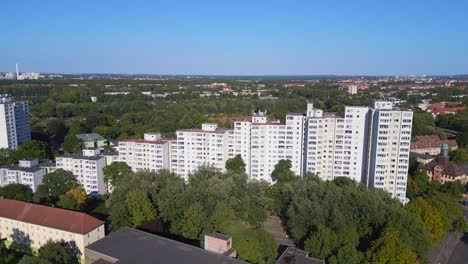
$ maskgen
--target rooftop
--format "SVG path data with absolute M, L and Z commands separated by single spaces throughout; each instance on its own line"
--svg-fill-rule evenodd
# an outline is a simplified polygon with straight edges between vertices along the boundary
M 80 234 L 86 234 L 98 227 L 105 224 L 104 222 L 84 213 L 80 212 L 46 206 L 32 203 L 0 198 L 0 217 L 47 227 Z
M 164 144 L 172 140 L 176 140 L 177 139 L 169 138 L 162 138 L 157 140 L 151 141 L 153 140 L 136 139 L 126 139 L 119 142 L 130 142 L 139 143 L 156 144 Z
M 440 167 L 442 170 L 442 174 L 457 177 L 462 176 L 465 174 L 462 168 L 451 161 L 450 161 L 448 157 L 443 157 L 439 156 L 422 167 L 421 169 L 427 171 L 431 171 L 436 167 Z
M 446 144 L 451 148 L 458 147 L 456 140 L 441 140 L 438 135 L 428 135 L 424 136 L 416 136 L 414 141 L 412 142 L 411 143 L 411 150 L 415 149 L 434 148 L 440 148 L 442 144 Z
M 325 262 L 321 260 L 316 259 L 309 257 L 307 252 L 302 250 L 297 249 L 289 246 L 277 260 L 274 264 L 292 264 L 290 263 L 297 264 L 325 264 Z
M 220 233 L 208 233 L 205 235 L 212 237 L 223 240 L 227 241 L 231 239 L 231 237 Z
M 107 140 L 105 138 L 100 135 L 96 133 L 89 133 L 87 134 L 77 134 L 76 137 L 77 137 L 81 140 L 86 142 L 91 141 Z
M 30 173 L 36 172 L 43 169 L 39 166 L 27 167 L 21 167 L 17 165 L 2 165 L 4 166 L 0 166 L 0 168 L 11 170 L 14 170 L 26 172 L 32 172 Z
M 169 239 L 148 233 L 128 227 L 124 227 L 100 240 L 88 246 L 85 250 L 91 250 L 118 259 L 122 263 L 132 263 L 147 264 L 168 263 L 215 264 L 246 263 L 246 262 L 211 252 L 206 250 Z
M 99 155 L 95 156 L 85 156 L 81 154 L 71 153 L 65 153 L 61 155 L 60 158 L 71 158 L 76 159 L 93 160 L 99 160 L 105 157 Z
M 201 129 L 181 129 L 176 131 L 179 132 L 195 132 L 210 133 L 219 134 L 223 134 L 229 131 L 233 131 L 233 129 L 230 129 L 218 128 L 214 131 L 210 131 Z

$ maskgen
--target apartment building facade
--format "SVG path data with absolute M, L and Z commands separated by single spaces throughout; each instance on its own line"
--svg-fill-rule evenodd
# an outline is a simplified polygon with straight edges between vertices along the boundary
M 27 101 L 13 101 L 11 97 L 4 95 L 0 95 L 0 148 L 5 148 L 16 149 L 18 145 L 25 141 L 31 140 L 31 134 L 29 120 L 29 105 Z
M 169 153 L 173 139 L 166 138 L 162 138 L 159 133 L 144 133 L 144 139 L 131 139 L 120 141 L 118 144 L 118 156 L 117 161 L 124 162 L 135 172 L 140 171 L 150 171 L 155 172 L 164 169 L 170 170 L 170 157 Z
M 25 202 L 0 198 L 0 238 L 6 239 L 6 245 L 9 246 L 13 243 L 23 244 L 24 248 L 29 248 L 34 252 L 50 240 L 55 241 L 65 241 L 75 245 L 79 252 L 81 258 L 84 260 L 85 247 L 105 237 L 105 231 L 104 222 L 84 213 Z
M 371 122 L 370 129 L 368 156 L 367 182 L 369 187 L 383 189 L 393 194 L 393 196 L 399 198 L 403 203 L 406 199 L 406 187 L 409 164 L 409 158 L 411 139 L 413 112 L 408 110 L 403 110 L 393 109 L 391 102 L 380 102 L 378 101 L 373 103 L 369 118 Z
M 18 165 L 5 165 L 0 167 L 0 187 L 15 183 L 29 186 L 34 193 L 37 189 L 37 186 L 41 184 L 43 177 L 46 173 L 46 169 L 40 167 L 39 163 L 37 159 L 33 159 L 29 160 L 20 160 Z
M 143 140 L 128 140 L 119 143 L 119 158 L 131 166 L 134 171 L 143 170 L 155 171 L 169 166 L 170 170 L 186 179 L 201 166 L 210 166 L 220 171 L 225 171 L 225 164 L 228 159 L 240 154 L 246 165 L 246 172 L 251 180 L 262 180 L 272 183 L 271 174 L 279 160 L 290 160 L 295 175 L 302 176 L 312 172 L 324 180 L 332 180 L 338 177 L 347 177 L 373 188 L 382 188 L 401 200 L 405 200 L 412 122 L 412 112 L 407 110 L 394 109 L 391 102 L 376 101 L 369 107 L 348 106 L 344 108 L 341 116 L 315 109 L 312 104 L 307 104 L 307 111 L 303 114 L 287 114 L 284 125 L 261 111 L 252 114 L 252 118 L 235 121 L 233 129 L 219 129 L 216 124 L 203 124 L 201 129 L 192 129 L 178 130 L 176 139 L 163 141 L 158 135 L 150 141 L 149 135 Z M 151 162 L 157 162 L 158 167 L 151 165 Z
M 348 177 L 353 179 L 358 182 L 362 181 L 364 177 L 363 168 L 365 168 L 365 158 L 367 130 L 367 123 L 368 107 L 345 107 L 343 111 L 343 117 L 338 117 L 333 114 L 324 114 L 323 111 L 313 109 L 313 105 L 309 104 L 306 121 L 305 152 L 305 171 L 313 173 L 317 175 L 324 180 L 332 180 L 337 177 Z
M 103 194 L 107 192 L 107 186 L 104 181 L 103 169 L 106 165 L 106 158 L 100 155 L 100 149 L 83 149 L 83 154 L 68 154 L 68 153 L 56 158 L 56 168 L 72 172 L 80 184 L 88 194 L 92 192 L 96 192 Z
M 221 171 L 225 171 L 225 164 L 230 155 L 228 155 L 229 149 L 228 144 L 232 141 L 233 129 L 220 129 L 216 124 L 206 123 L 202 125 L 202 129 L 194 129 L 178 130 L 176 133 L 177 139 L 172 142 L 171 153 L 170 155 L 171 159 L 171 171 L 183 177 L 187 180 L 189 175 L 194 173 L 200 166 L 209 166 Z

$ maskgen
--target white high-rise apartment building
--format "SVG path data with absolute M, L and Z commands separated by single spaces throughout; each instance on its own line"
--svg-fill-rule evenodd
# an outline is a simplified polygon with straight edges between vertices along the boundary
M 16 149 L 18 145 L 25 141 L 31 140 L 31 136 L 29 120 L 29 106 L 27 101 L 14 101 L 8 96 L 4 95 L 0 95 L 0 148 L 5 148 Z
M 348 88 L 348 93 L 352 95 L 353 95 L 357 94 L 358 90 L 358 87 L 355 85 L 349 85 Z
M 118 156 L 117 160 L 128 164 L 132 171 L 150 171 L 155 172 L 164 169 L 170 170 L 170 156 L 169 152 L 171 147 L 171 142 L 175 139 L 164 138 L 163 139 L 159 133 L 145 133 L 143 140 L 135 139 L 131 139 L 120 141 L 118 144 Z
M 172 143 L 171 152 L 171 171 L 183 177 L 187 180 L 189 175 L 194 173 L 200 166 L 210 166 L 220 171 L 225 171 L 225 164 L 229 156 L 228 151 L 229 151 L 228 144 L 233 133 L 232 129 L 219 129 L 216 124 L 206 123 L 202 125 L 202 129 L 195 129 L 177 130 L 177 139 Z
M 325 180 L 332 180 L 337 177 L 349 177 L 360 183 L 365 176 L 364 172 L 366 159 L 367 119 L 369 108 L 365 107 L 344 107 L 343 117 L 338 117 L 332 114 L 325 114 L 320 110 L 314 110 L 312 104 L 308 104 L 305 147 L 305 170 L 315 174 Z
M 290 114 L 286 116 L 286 124 L 282 124 L 277 120 L 272 120 L 263 112 L 253 113 L 251 121 L 243 121 L 234 123 L 234 133 L 231 144 L 228 146 L 230 155 L 234 156 L 240 154 L 246 164 L 246 173 L 254 180 L 264 180 L 268 182 L 272 182 L 271 174 L 276 164 L 281 160 L 290 160 L 292 164 L 292 170 L 298 175 L 303 175 L 303 147 L 304 125 L 304 114 Z
M 56 168 L 61 169 L 72 172 L 78 181 L 88 194 L 92 192 L 97 192 L 101 194 L 106 193 L 107 187 L 104 181 L 103 170 L 106 165 L 106 158 L 99 155 L 100 151 L 99 149 L 83 149 L 83 155 L 75 154 L 65 154 L 61 156 L 56 158 Z
M 383 189 L 393 194 L 393 196 L 399 198 L 404 204 L 406 201 L 406 188 L 409 165 L 409 156 L 411 140 L 412 122 L 413 115 L 412 111 L 406 110 L 395 110 L 390 102 L 375 101 L 369 117 L 371 122 L 370 129 L 368 156 L 367 182 L 369 187 Z
M 45 169 L 40 167 L 37 159 L 32 159 L 30 160 L 20 160 L 18 165 L 5 165 L 0 168 L 0 187 L 10 184 L 16 183 L 26 185 L 30 187 L 33 192 L 37 191 L 37 186 L 41 184 L 43 177 L 46 173 Z
M 280 160 L 290 160 L 295 174 L 301 176 L 310 173 L 314 173 L 324 180 L 332 180 L 338 177 L 347 177 L 372 187 L 385 189 L 404 203 L 406 199 L 406 183 L 409 159 L 412 117 L 412 111 L 394 109 L 391 102 L 375 101 L 371 107 L 344 106 L 342 116 L 325 113 L 321 110 L 313 108 L 313 104 L 308 104 L 306 114 L 287 114 L 284 124 L 269 118 L 265 112 L 254 113 L 250 120 L 234 122 L 234 129 L 219 129 L 216 124 L 203 124 L 201 129 L 177 130 L 177 139 L 161 139 L 159 134 L 146 134 L 144 141 L 128 140 L 119 142 L 119 160 L 127 162 L 134 171 L 143 170 L 157 171 L 162 168 L 167 168 L 186 179 L 201 166 L 210 166 L 224 172 L 227 160 L 240 154 L 246 165 L 246 172 L 252 180 L 264 180 L 272 183 L 271 174 Z

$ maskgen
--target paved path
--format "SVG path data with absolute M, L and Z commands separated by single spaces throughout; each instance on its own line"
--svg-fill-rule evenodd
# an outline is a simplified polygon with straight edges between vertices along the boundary
M 272 234 L 279 245 L 290 246 L 294 247 L 294 244 L 292 240 L 288 238 L 288 237 L 282 225 L 280 218 L 277 216 L 268 216 L 266 222 L 264 222 L 263 226 L 265 230 Z
M 458 244 L 457 246 L 448 260 L 447 263 L 454 264 L 467 264 L 468 262 L 468 233 L 465 233 L 461 240 Z

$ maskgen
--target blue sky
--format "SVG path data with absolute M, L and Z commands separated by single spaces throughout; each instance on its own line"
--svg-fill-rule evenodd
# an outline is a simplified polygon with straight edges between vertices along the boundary
M 85 0 L 67 1 L 29 0 L 2 1 L 0 12 L 0 71 L 14 71 L 14 64 L 18 62 L 22 71 L 89 73 L 217 74 L 240 75 L 279 74 L 293 75 L 316 74 L 389 75 L 414 74 L 451 74 L 468 73 L 468 0 L 354 0 L 302 0 L 276 1 L 251 0 L 183 1 L 179 0 L 157 1 L 129 1 Z

